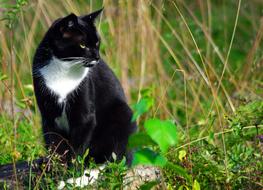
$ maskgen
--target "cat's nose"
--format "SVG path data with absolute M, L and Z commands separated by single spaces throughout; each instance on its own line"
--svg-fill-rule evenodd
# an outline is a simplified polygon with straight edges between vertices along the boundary
M 92 52 L 92 58 L 97 61 L 100 59 L 100 55 L 98 50 L 94 49 Z
M 100 58 L 100 56 L 99 52 L 96 52 L 94 56 L 94 57 L 97 62 Z

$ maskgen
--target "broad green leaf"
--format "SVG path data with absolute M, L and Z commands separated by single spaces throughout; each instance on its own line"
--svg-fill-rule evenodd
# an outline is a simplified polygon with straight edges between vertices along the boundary
M 196 179 L 195 181 L 194 179 L 193 190 L 200 190 L 200 185 Z
M 128 145 L 129 148 L 134 148 L 138 147 L 137 148 L 145 146 L 149 146 L 156 145 L 156 143 L 151 139 L 149 135 L 144 132 L 140 132 L 132 134 L 129 138 Z
M 162 152 L 164 153 L 168 150 L 169 146 L 172 146 L 176 144 L 177 142 L 177 133 L 176 126 L 170 121 L 162 121 L 158 119 L 150 119 L 145 122 L 145 126 L 147 133 L 159 146 Z
M 182 159 L 184 159 L 186 155 L 186 151 L 184 150 L 180 150 L 179 153 L 179 160 L 182 161 L 184 160 Z
M 151 165 L 158 166 L 162 167 L 166 165 L 167 161 L 166 158 L 159 154 L 154 152 L 151 150 L 147 148 L 146 148 L 138 150 L 134 153 L 134 157 L 132 163 L 133 166 L 141 164 L 142 165 Z

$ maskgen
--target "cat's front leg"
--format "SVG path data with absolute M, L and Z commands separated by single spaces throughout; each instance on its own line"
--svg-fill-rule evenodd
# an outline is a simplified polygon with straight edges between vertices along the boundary
M 89 146 L 90 142 L 92 137 L 93 131 L 96 125 L 96 118 L 94 113 L 90 113 L 83 117 L 79 118 L 78 122 L 73 122 L 75 123 L 71 125 L 70 134 L 70 142 L 75 152 L 73 152 L 77 155 L 83 155 Z
M 50 152 L 52 155 L 54 152 L 61 156 L 60 158 L 62 162 L 66 162 L 71 159 L 70 153 L 72 150 L 70 146 L 68 141 L 67 134 L 63 131 L 57 128 L 54 122 L 49 122 L 45 120 L 44 120 L 42 124 L 43 124 L 42 128 L 43 130 L 43 135 L 45 142 L 46 147 Z

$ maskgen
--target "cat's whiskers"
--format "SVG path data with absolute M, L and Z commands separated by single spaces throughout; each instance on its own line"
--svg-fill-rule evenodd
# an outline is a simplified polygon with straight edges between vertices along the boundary
M 61 60 L 66 61 L 69 59 L 76 60 L 83 60 L 87 58 L 83 57 L 67 57 L 65 58 L 60 58 Z
M 84 65 L 89 63 L 90 61 L 91 63 L 90 59 L 83 57 L 69 57 L 65 58 L 61 58 L 60 60 L 64 61 L 68 61 L 66 62 L 70 65 L 69 66 L 76 68 L 82 67 Z M 79 67 L 75 67 L 77 64 L 78 66 Z

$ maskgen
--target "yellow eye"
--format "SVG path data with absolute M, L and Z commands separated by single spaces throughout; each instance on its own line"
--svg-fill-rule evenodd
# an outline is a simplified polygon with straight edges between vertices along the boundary
M 79 44 L 79 45 L 82 49 L 86 48 L 85 44 Z

